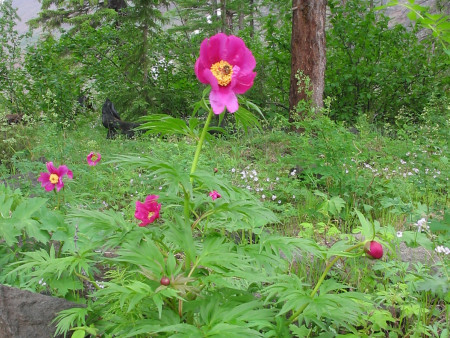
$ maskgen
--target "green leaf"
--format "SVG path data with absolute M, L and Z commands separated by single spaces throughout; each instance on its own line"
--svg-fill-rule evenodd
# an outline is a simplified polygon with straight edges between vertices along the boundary
M 24 201 L 20 204 L 17 207 L 14 212 L 12 216 L 13 219 L 18 221 L 28 219 L 46 203 L 47 199 L 39 198 L 31 198 Z
M 411 11 L 409 12 L 408 12 L 407 16 L 411 21 L 415 21 L 417 20 L 417 16 L 416 12 L 412 11 Z
M 76 329 L 72 335 L 72 338 L 84 338 L 86 333 L 86 331 L 82 329 L 77 329 L 77 331 Z
M 331 214 L 335 216 L 338 216 L 343 208 L 345 207 L 346 202 L 342 198 L 338 196 L 333 196 L 329 201 L 328 209 Z
M 299 327 L 295 325 L 291 324 L 289 327 L 289 328 L 295 337 L 301 338 L 305 337 L 309 337 L 312 330 L 313 329 L 309 329 L 304 325 L 303 325 Z
M 8 218 L 11 216 L 9 215 L 11 208 L 12 204 L 14 200 L 12 197 L 9 197 L 5 195 L 0 194 L 0 217 L 3 218 Z
M 4 239 L 7 245 L 11 246 L 18 242 L 17 241 L 16 237 L 21 235 L 21 231 L 15 227 L 13 223 L 8 220 L 4 220 L 0 219 L 0 238 Z
M 195 138 L 197 136 L 193 129 L 188 126 L 184 120 L 172 117 L 172 116 L 164 114 L 153 114 L 141 118 L 142 123 L 136 130 L 146 130 L 145 135 L 150 134 L 160 134 L 161 136 L 168 135 L 173 135 L 178 134 L 188 136 Z
M 235 116 L 237 126 L 239 126 L 243 128 L 246 133 L 247 133 L 250 128 L 255 128 L 260 129 L 261 125 L 257 118 L 249 111 L 241 106 L 239 106 L 239 108 L 234 114 L 234 118 Z
M 373 240 L 375 236 L 374 229 L 373 225 L 364 217 L 364 215 L 357 210 L 355 208 L 355 211 L 360 221 L 362 228 L 362 235 L 364 236 L 365 240 Z
M 63 334 L 69 332 L 70 328 L 76 326 L 80 326 L 85 324 L 85 319 L 88 313 L 88 308 L 84 307 L 75 307 L 60 311 L 57 316 L 52 322 L 57 322 L 55 335 Z

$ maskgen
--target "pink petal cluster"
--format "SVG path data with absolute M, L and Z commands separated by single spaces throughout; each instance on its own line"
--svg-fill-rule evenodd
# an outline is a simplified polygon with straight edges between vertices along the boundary
M 135 218 L 142 221 L 139 225 L 140 227 L 144 227 L 153 222 L 159 218 L 159 213 L 161 208 L 161 204 L 158 204 L 157 201 L 159 197 L 158 195 L 148 195 L 146 198 L 144 203 L 140 202 L 141 201 L 136 201 L 136 205 Z
M 236 94 L 242 94 L 252 87 L 256 73 L 252 71 L 256 65 L 256 60 L 241 38 L 232 35 L 228 36 L 222 33 L 219 33 L 207 39 L 203 40 L 200 47 L 200 55 L 195 64 L 195 73 L 200 82 L 211 85 L 211 91 L 209 97 L 212 109 L 215 114 L 221 114 L 226 107 L 229 112 L 234 114 L 238 109 L 238 102 Z
M 212 199 L 213 201 L 216 200 L 216 199 L 221 197 L 221 196 L 217 191 L 213 190 L 213 191 L 209 193 L 209 195 Z
M 371 242 L 366 242 L 364 249 L 367 255 L 368 254 L 371 258 L 375 259 L 379 259 L 382 258 L 383 254 L 383 248 L 381 244 L 379 242 L 375 241 L 369 241 Z
M 98 164 L 100 162 L 101 158 L 101 154 L 99 153 L 90 152 L 88 156 L 87 157 L 87 161 L 89 166 L 94 166 Z
M 52 162 L 47 162 L 46 165 L 48 172 L 41 172 L 38 181 L 40 181 L 42 185 L 46 191 L 52 191 L 56 186 L 56 190 L 59 192 L 64 185 L 62 178 L 66 175 L 71 179 L 73 178 L 73 174 L 71 170 L 70 171 L 66 165 L 62 165 L 57 168 L 54 166 Z

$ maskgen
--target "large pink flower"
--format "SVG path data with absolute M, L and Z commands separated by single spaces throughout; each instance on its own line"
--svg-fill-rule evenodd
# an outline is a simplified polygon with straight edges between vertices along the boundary
M 228 36 L 222 33 L 219 33 L 207 39 L 203 40 L 200 47 L 200 55 L 195 64 L 195 72 L 200 82 L 211 85 L 210 100 L 211 106 L 215 114 L 221 114 L 225 108 L 231 113 L 238 111 L 238 102 L 236 94 L 242 94 L 252 87 L 256 74 L 253 70 L 257 64 L 251 52 L 246 46 L 243 40 L 238 37 L 232 35 Z
M 90 152 L 88 156 L 87 157 L 87 161 L 89 166 L 93 166 L 97 165 L 97 164 L 101 159 L 101 154 L 99 153 Z
M 144 227 L 153 222 L 159 218 L 159 213 L 161 208 L 161 204 L 158 204 L 157 201 L 159 197 L 158 195 L 148 195 L 144 203 L 140 202 L 141 201 L 136 201 L 136 205 L 135 218 L 136 218 L 142 221 L 139 225 L 140 227 Z
M 38 181 L 40 181 L 42 185 L 46 191 L 51 191 L 56 187 L 58 193 L 64 185 L 62 178 L 65 174 L 71 179 L 73 178 L 73 174 L 71 170 L 70 171 L 66 165 L 62 165 L 57 168 L 54 166 L 52 162 L 47 162 L 46 164 L 48 172 L 41 172 Z

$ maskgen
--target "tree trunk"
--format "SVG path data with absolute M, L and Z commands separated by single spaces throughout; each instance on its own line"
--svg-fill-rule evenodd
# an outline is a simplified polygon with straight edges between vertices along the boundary
M 223 33 L 227 33 L 227 27 L 226 23 L 227 23 L 226 11 L 227 7 L 226 4 L 226 0 L 221 0 L 221 21 L 222 19 L 221 32 Z
M 213 20 L 213 22 L 218 15 L 217 14 L 218 4 L 218 0 L 212 0 L 211 3 L 212 3 L 212 7 L 211 20 Z M 216 31 L 216 33 L 218 33 L 220 32 L 220 28 L 217 28 Z
M 141 58 L 141 62 L 143 70 L 143 80 L 144 84 L 148 84 L 148 58 L 147 54 L 148 50 L 148 42 L 149 28 L 147 23 L 145 23 L 142 28 L 142 36 L 143 40 L 142 47 L 143 48 Z
M 323 102 L 324 80 L 326 60 L 325 49 L 325 29 L 326 7 L 327 0 L 293 0 L 292 38 L 291 41 L 291 70 L 289 99 L 290 111 L 290 121 L 295 121 L 303 118 L 306 111 L 301 111 L 297 112 L 295 108 L 301 100 L 310 101 L 312 108 L 318 108 L 323 107 Z M 298 79 L 297 79 L 299 71 L 310 79 L 310 87 L 306 89 L 302 80 L 299 87 Z
M 117 12 L 118 12 L 122 9 L 123 9 L 127 7 L 127 2 L 126 4 L 125 0 L 110 0 L 106 3 L 108 3 L 108 8 L 113 9 Z

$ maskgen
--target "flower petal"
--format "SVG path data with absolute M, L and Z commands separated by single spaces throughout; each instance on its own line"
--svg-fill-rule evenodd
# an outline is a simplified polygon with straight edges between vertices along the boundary
M 204 78 L 207 82 L 205 83 L 209 83 L 211 85 L 211 89 L 214 90 L 219 90 L 220 87 L 219 86 L 217 78 L 214 76 L 210 69 L 204 69 L 202 74 Z
M 213 63 L 219 62 L 226 53 L 226 49 L 227 35 L 223 33 L 219 33 L 203 41 L 200 47 L 200 58 L 205 68 L 210 68 Z
M 235 80 L 233 88 L 233 91 L 238 94 L 242 94 L 244 93 L 253 86 L 253 82 L 255 77 L 257 73 L 256 72 L 252 72 L 244 75 L 240 73 Z
M 60 177 L 56 185 L 57 192 L 59 192 L 64 186 L 64 184 L 61 178 L 62 177 Z
M 70 170 L 67 171 L 67 176 L 71 179 L 73 179 L 73 172 Z
M 50 173 L 45 172 L 41 172 L 40 174 L 40 178 L 39 176 L 38 181 L 42 182 L 42 185 L 43 187 L 45 182 L 49 182 L 50 174 Z
M 225 103 L 223 99 L 223 96 L 219 93 L 221 92 L 217 90 L 215 91 L 211 91 L 209 96 L 210 102 L 210 104 L 213 110 L 214 114 L 218 115 L 222 113 L 224 113 L 223 112 L 225 108 Z
M 148 195 L 146 198 L 145 202 L 147 203 L 150 202 L 156 202 L 159 197 L 159 195 Z
M 45 189 L 47 191 L 52 191 L 55 187 L 55 185 L 49 182 L 45 183 L 42 183 L 42 185 Z
M 50 174 L 57 173 L 57 169 L 56 168 L 53 164 L 53 162 L 47 162 L 46 165 L 47 169 Z
M 251 52 L 246 46 L 244 42 L 241 38 L 234 36 L 229 36 L 227 42 L 226 56 L 225 54 L 223 59 L 231 64 L 239 66 L 244 73 L 249 73 L 255 68 L 256 64 L 256 60 Z
M 208 85 L 209 81 L 203 74 L 206 69 L 200 60 L 200 58 L 199 57 L 196 61 L 194 71 L 195 69 L 195 73 L 200 82 L 201 82 Z
M 221 114 L 223 111 L 225 106 L 230 113 L 235 113 L 238 109 L 238 101 L 236 96 L 233 91 L 226 87 L 222 87 L 216 91 L 211 91 L 210 96 L 210 101 L 212 109 L 215 114 Z

